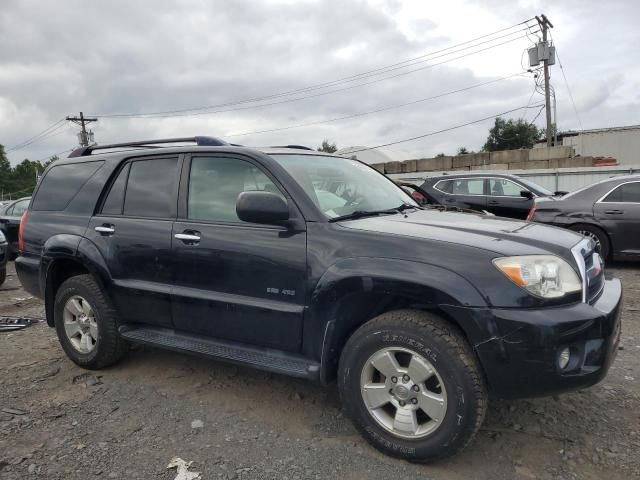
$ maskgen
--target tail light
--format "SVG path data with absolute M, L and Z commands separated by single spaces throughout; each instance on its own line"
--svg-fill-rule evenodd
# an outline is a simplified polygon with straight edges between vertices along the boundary
M 19 226 L 18 235 L 18 249 L 21 254 L 24 250 L 24 229 L 27 218 L 27 211 L 26 211 L 22 214 Z
M 532 221 L 534 215 L 536 211 L 536 207 L 534 205 L 530 210 L 526 219 L 528 221 Z

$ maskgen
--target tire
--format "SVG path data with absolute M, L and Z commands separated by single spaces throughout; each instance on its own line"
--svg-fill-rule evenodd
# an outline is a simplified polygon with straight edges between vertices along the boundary
M 117 316 L 109 301 L 95 280 L 91 275 L 79 275 L 70 278 L 63 282 L 56 293 L 54 307 L 54 319 L 56 331 L 63 350 L 72 361 L 83 368 L 92 369 L 99 369 L 113 364 L 120 360 L 127 352 L 128 346 L 125 340 L 120 337 L 117 331 Z M 75 332 L 79 329 L 83 329 L 87 332 L 72 336 L 68 332 Z
M 483 422 L 487 407 L 487 393 L 483 376 L 471 348 L 456 328 L 436 315 L 421 311 L 399 310 L 382 314 L 361 326 L 349 339 L 343 350 L 339 364 L 338 383 L 343 408 L 356 427 L 373 446 L 388 455 L 419 463 L 428 463 L 451 456 L 460 451 L 471 441 Z M 406 377 L 395 382 L 389 383 L 389 375 L 382 376 L 372 364 L 380 365 L 379 356 L 391 353 L 405 372 Z M 392 399 L 382 407 L 370 409 L 367 405 L 362 384 L 373 390 L 384 383 L 384 389 L 380 388 L 379 393 Z M 416 422 L 399 422 L 403 429 L 412 430 L 408 425 L 418 425 L 418 430 L 413 434 L 395 429 L 396 423 L 391 427 L 382 425 L 390 419 L 396 419 L 401 407 L 404 412 L 414 409 Z M 430 419 L 422 408 L 423 394 L 443 399 L 434 411 L 432 402 L 427 403 L 432 416 L 442 418 L 439 422 Z M 408 365 L 428 365 L 437 373 L 421 383 L 419 370 Z M 417 398 L 401 399 L 407 389 Z M 369 383 L 367 379 L 371 373 L 378 378 Z M 404 386 L 404 390 L 398 390 L 398 385 Z M 414 375 L 413 379 L 406 374 Z
M 579 224 L 577 225 L 573 225 L 569 227 L 571 230 L 581 234 L 595 241 L 597 250 L 603 260 L 607 260 L 611 252 L 611 245 L 608 236 L 605 231 L 595 226 L 584 224 Z
M 0 286 L 2 286 L 6 279 L 6 274 L 7 276 L 6 269 L 7 268 L 3 268 L 1 269 L 0 270 Z

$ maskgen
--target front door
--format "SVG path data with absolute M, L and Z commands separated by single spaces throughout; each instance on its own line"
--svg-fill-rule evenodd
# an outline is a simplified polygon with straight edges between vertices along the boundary
M 487 204 L 487 210 L 495 215 L 517 219 L 526 219 L 530 210 L 533 205 L 533 199 L 523 197 L 520 192 L 528 189 L 508 179 L 495 177 L 496 178 L 489 178 L 489 194 Z
M 97 247 L 108 266 L 113 281 L 112 298 L 122 319 L 130 323 L 142 323 L 163 327 L 171 327 L 171 298 L 170 294 L 173 269 L 171 246 L 172 224 L 175 218 L 179 177 L 179 158 L 175 156 L 136 159 L 121 166 L 98 213 L 91 220 L 86 235 Z
M 626 255 L 640 255 L 640 182 L 629 182 L 620 185 L 601 200 L 594 204 L 594 216 L 611 237 L 613 251 Z
M 262 225 L 243 222 L 236 216 L 236 200 L 242 191 L 266 190 L 286 196 L 280 186 L 254 161 L 243 157 L 203 155 L 194 155 L 186 161 L 181 185 L 179 217 L 174 225 L 172 245 L 177 264 L 173 292 L 173 316 L 176 329 L 226 340 L 293 351 L 300 350 L 306 275 L 306 233 L 303 228 L 295 229 L 284 226 Z M 288 199 L 292 213 L 298 214 Z

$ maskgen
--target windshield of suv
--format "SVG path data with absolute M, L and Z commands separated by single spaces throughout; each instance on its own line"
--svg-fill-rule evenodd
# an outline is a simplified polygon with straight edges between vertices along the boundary
M 329 219 L 361 212 L 375 212 L 396 209 L 404 205 L 418 207 L 417 203 L 405 192 L 393 182 L 370 167 L 358 161 L 344 158 L 318 155 L 284 155 L 273 154 L 269 155 L 283 166 L 303 188 L 312 200 Z

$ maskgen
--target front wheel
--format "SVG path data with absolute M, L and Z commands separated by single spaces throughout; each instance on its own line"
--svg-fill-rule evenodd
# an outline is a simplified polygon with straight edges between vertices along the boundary
M 0 268 L 0 287 L 5 282 L 7 273 L 6 272 L 6 268 L 2 268 L 1 270 Z
M 460 333 L 452 326 L 437 316 L 422 311 L 400 310 L 383 314 L 360 327 L 348 341 L 341 356 L 339 370 L 339 389 L 345 410 L 356 426 L 372 445 L 387 454 L 416 462 L 430 462 L 450 456 L 461 450 L 470 442 L 482 423 L 487 408 L 487 396 L 483 378 L 472 351 Z

